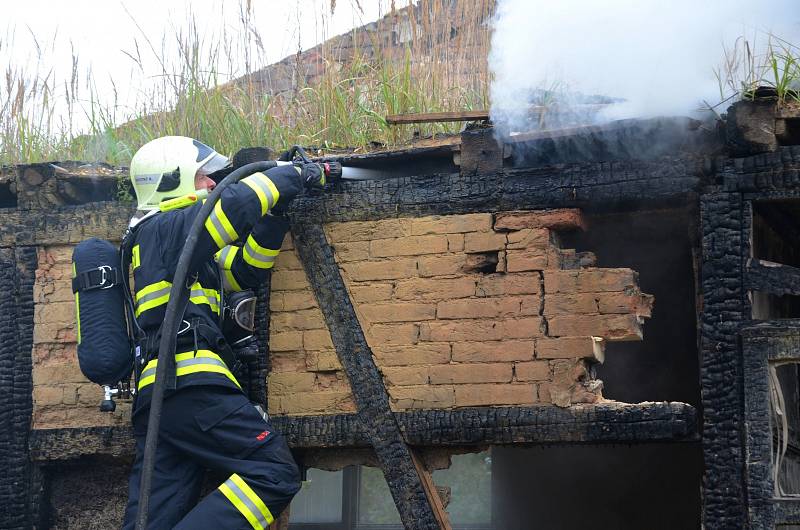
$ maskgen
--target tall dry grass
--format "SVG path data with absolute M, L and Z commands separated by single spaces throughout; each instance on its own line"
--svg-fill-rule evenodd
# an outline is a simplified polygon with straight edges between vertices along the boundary
M 265 145 L 280 149 L 295 143 L 327 149 L 348 148 L 366 149 L 376 144 L 395 145 L 409 141 L 413 136 L 455 131 L 458 125 L 444 124 L 396 127 L 388 126 L 383 118 L 388 114 L 476 109 L 487 106 L 488 80 L 489 19 L 496 0 L 459 1 L 453 8 L 448 0 L 422 0 L 412 6 L 396 7 L 393 1 L 388 15 L 366 30 L 353 31 L 343 37 L 328 41 L 283 63 L 291 82 L 281 90 L 274 90 L 276 70 L 268 68 L 259 44 L 264 41 L 247 2 L 240 5 L 240 27 L 211 40 L 203 37 L 192 20 L 176 33 L 152 40 L 144 33 L 128 55 L 136 72 L 143 76 L 146 57 L 158 57 L 161 73 L 156 84 L 140 94 L 132 108 L 122 108 L 114 98 L 101 98 L 93 83 L 90 71 L 80 69 L 79 50 L 74 52 L 70 81 L 57 83 L 52 74 L 28 63 L 25 67 L 7 65 L 0 100 L 0 164 L 27 163 L 46 160 L 73 159 L 126 164 L 141 143 L 163 135 L 191 135 L 229 155 L 244 146 Z M 360 9 L 359 2 L 351 0 L 351 6 L 331 3 L 331 9 Z M 234 69 L 242 74 L 235 79 L 223 73 Z M 0 52 L 13 43 L 0 41 Z M 82 131 L 75 123 L 87 123 Z

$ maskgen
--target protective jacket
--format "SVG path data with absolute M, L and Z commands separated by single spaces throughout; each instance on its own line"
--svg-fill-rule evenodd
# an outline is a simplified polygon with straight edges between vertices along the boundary
M 287 204 L 303 187 L 302 180 L 293 166 L 281 166 L 249 176 L 224 190 L 199 239 L 190 269 L 191 298 L 184 314 L 185 333 L 179 334 L 176 355 L 177 390 L 165 396 L 151 488 L 148 530 L 192 530 L 241 529 L 266 530 L 300 488 L 299 471 L 284 437 L 273 429 L 270 421 L 247 400 L 213 338 L 220 336 L 220 284 L 232 291 L 259 284 L 273 265 L 287 229 L 287 222 L 280 217 L 269 215 L 271 208 Z M 132 248 L 133 290 L 137 320 L 149 337 L 157 337 L 164 315 L 176 266 L 190 228 L 202 205 L 196 205 L 143 218 L 136 229 Z M 136 442 L 136 456 L 129 482 L 129 496 L 123 530 L 133 530 L 138 506 L 150 397 L 155 379 L 157 340 L 147 340 L 151 347 L 139 377 L 133 425 Z M 197 504 L 206 467 L 225 473 L 227 479 Z
M 215 338 L 221 336 L 221 288 L 234 291 L 259 285 L 273 265 L 288 227 L 286 219 L 268 214 L 273 207 L 288 203 L 302 188 L 302 181 L 293 166 L 280 166 L 261 173 L 253 174 L 226 188 L 209 217 L 198 241 L 189 273 L 191 291 L 176 354 L 177 389 L 192 385 L 221 385 L 239 388 L 239 384 L 224 361 Z M 187 208 L 165 212 L 143 220 L 135 233 L 131 254 L 131 266 L 134 278 L 133 294 L 136 318 L 149 339 L 145 358 L 147 362 L 139 374 L 138 390 L 147 393 L 155 379 L 159 330 L 163 321 L 177 262 L 191 226 L 202 205 L 198 202 Z

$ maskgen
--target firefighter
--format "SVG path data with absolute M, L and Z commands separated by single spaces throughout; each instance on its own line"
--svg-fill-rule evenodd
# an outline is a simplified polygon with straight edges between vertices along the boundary
M 220 330 L 221 294 L 219 285 L 232 292 L 260 284 L 276 259 L 289 223 L 270 211 L 284 207 L 304 188 L 325 183 L 319 166 L 309 164 L 299 169 L 289 164 L 251 175 L 226 188 L 204 225 L 190 269 L 190 298 L 177 336 L 176 363 L 176 390 L 165 395 L 151 490 L 148 529 L 264 529 L 284 510 L 300 487 L 299 471 L 283 436 L 275 431 L 268 420 L 245 396 L 231 369 L 234 357 Z M 130 173 L 140 213 L 132 222 L 133 240 L 131 266 L 134 278 L 133 296 L 137 321 L 147 335 L 144 359 L 138 367 L 138 391 L 133 412 L 136 457 L 130 479 L 124 530 L 132 529 L 135 524 L 151 393 L 155 379 L 160 331 L 177 262 L 191 225 L 200 208 L 201 200 L 163 213 L 158 206 L 164 200 L 214 188 L 215 182 L 208 176 L 226 165 L 228 160 L 200 142 L 186 137 L 164 137 L 145 143 L 132 159 Z M 205 468 L 224 473 L 227 479 L 197 504 Z

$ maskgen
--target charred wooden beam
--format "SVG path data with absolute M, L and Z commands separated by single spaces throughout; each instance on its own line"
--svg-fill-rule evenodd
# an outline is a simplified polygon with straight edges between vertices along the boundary
M 740 528 L 746 519 L 744 446 L 742 428 L 741 355 L 738 342 L 738 333 L 746 317 L 743 282 L 743 264 L 745 222 L 742 195 L 735 193 L 709 193 L 701 196 L 702 258 L 701 281 L 703 297 L 700 324 L 701 368 L 701 393 L 703 402 L 704 498 L 704 522 L 714 528 Z
M 29 433 L 32 410 L 32 374 L 33 316 L 34 310 L 33 287 L 38 259 L 34 248 L 0 249 L 0 470 L 0 528 L 25 530 L 34 526 L 33 515 L 30 510 L 32 489 L 29 450 Z
M 764 260 L 750 259 L 746 272 L 745 285 L 746 289 L 763 292 L 779 296 L 789 295 L 800 296 L 800 268 Z
M 447 122 L 470 121 L 484 121 L 489 119 L 489 110 L 478 110 L 476 111 L 440 112 L 422 113 L 413 113 L 393 115 L 387 115 L 385 119 L 386 123 L 392 125 L 419 123 Z
M 349 380 L 358 411 L 359 429 L 364 431 L 377 456 L 402 520 L 407 528 L 432 529 L 449 529 L 447 517 L 436 490 L 431 488 L 417 459 L 404 439 L 400 428 L 390 408 L 388 395 L 342 278 L 331 247 L 328 243 L 321 225 L 302 223 L 293 217 L 291 230 L 297 251 L 326 322 L 335 348 Z
M 608 403 L 599 405 L 560 408 L 549 406 L 519 407 L 483 407 L 448 410 L 424 410 L 394 413 L 396 420 L 407 442 L 415 447 L 470 446 L 478 447 L 497 444 L 547 444 L 570 443 L 599 444 L 606 443 L 695 442 L 699 440 L 698 416 L 695 408 L 683 403 L 654 403 L 638 404 Z M 95 454 L 124 458 L 133 454 L 133 437 L 129 426 L 34 430 L 31 437 L 31 456 L 35 461 L 67 460 Z M 300 449 L 365 448 L 370 446 L 367 434 L 362 428 L 357 414 L 313 416 L 274 416 L 272 423 L 287 439 L 292 447 Z

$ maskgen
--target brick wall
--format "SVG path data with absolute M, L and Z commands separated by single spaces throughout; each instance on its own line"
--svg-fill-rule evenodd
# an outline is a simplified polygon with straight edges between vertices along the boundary
M 652 298 L 639 292 L 636 273 L 628 269 L 595 269 L 593 255 L 559 247 L 557 231 L 582 227 L 581 215 L 575 209 L 543 212 L 477 214 L 328 224 L 325 228 L 368 341 L 385 380 L 394 410 L 490 405 L 591 403 L 601 399 L 601 383 L 592 379 L 591 364 L 602 357 L 604 340 L 640 340 L 642 317 L 649 316 Z M 270 413 L 277 414 L 331 414 L 355 411 L 349 383 L 335 352 L 322 315 L 288 236 L 272 278 L 270 340 L 272 371 L 268 380 Z M 33 361 L 34 399 L 33 428 L 82 427 L 127 423 L 131 409 L 122 401 L 114 414 L 99 413 L 100 388 L 84 379 L 77 365 L 70 263 L 71 245 L 40 247 L 36 277 Z
M 636 273 L 628 269 L 595 269 L 593 255 L 559 247 L 557 230 L 582 228 L 580 213 L 574 210 L 555 211 L 442 216 L 328 224 L 325 228 L 366 336 L 385 381 L 394 410 L 472 406 L 591 403 L 601 399 L 601 382 L 591 379 L 591 363 L 601 360 L 605 340 L 640 340 L 642 318 L 648 316 L 653 298 L 639 292 Z M 347 381 L 332 351 L 321 315 L 312 297 L 289 241 L 283 254 L 287 268 L 275 272 L 271 337 L 274 373 L 270 376 L 270 407 L 273 413 L 306 414 L 352 410 Z

